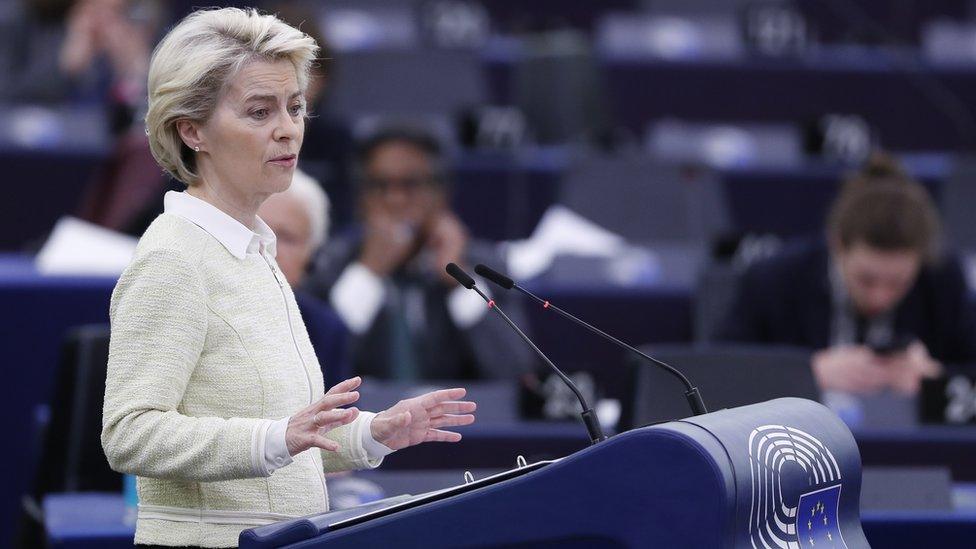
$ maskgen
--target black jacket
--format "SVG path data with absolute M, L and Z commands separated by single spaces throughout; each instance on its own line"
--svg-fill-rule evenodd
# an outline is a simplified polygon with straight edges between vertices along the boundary
M 822 349 L 829 346 L 832 315 L 832 305 L 829 275 L 829 254 L 826 244 L 821 241 L 796 244 L 776 256 L 753 265 L 741 278 L 737 296 L 731 312 L 718 331 L 718 339 L 737 342 L 780 344 Z M 914 285 L 895 309 L 895 336 L 911 335 L 921 340 L 935 359 L 948 364 L 976 364 L 976 325 L 967 287 L 959 262 L 955 257 L 947 256 L 935 265 L 927 265 L 922 268 Z

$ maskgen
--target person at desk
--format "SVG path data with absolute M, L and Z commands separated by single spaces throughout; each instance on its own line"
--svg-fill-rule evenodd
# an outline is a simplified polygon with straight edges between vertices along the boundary
M 905 394 L 916 394 L 923 378 L 939 375 L 943 364 L 976 363 L 976 323 L 969 305 L 968 289 L 958 260 L 940 250 L 940 220 L 928 192 L 891 159 L 879 154 L 872 157 L 862 171 L 846 182 L 830 211 L 827 224 L 827 242 L 806 242 L 792 246 L 777 256 L 753 265 L 742 278 L 735 304 L 719 332 L 719 339 L 728 341 L 799 346 L 816 350 L 812 362 L 813 375 L 822 390 L 866 395 L 889 388 Z
M 359 148 L 361 226 L 331 239 L 316 258 L 305 288 L 331 303 L 353 334 L 351 357 L 357 374 L 394 379 L 511 379 L 529 372 L 533 361 L 529 350 L 507 326 L 490 318 L 484 302 L 475 294 L 462 288 L 444 271 L 447 263 L 502 265 L 489 243 L 470 240 L 462 223 L 449 207 L 447 183 L 437 140 L 422 130 L 411 127 L 386 127 L 364 141 Z M 494 297 L 517 323 L 522 315 L 515 303 L 507 302 L 502 294 Z
M 110 306 L 111 334 L 101 439 L 108 462 L 118 472 L 137 475 L 140 502 L 134 542 L 141 546 L 233 547 L 244 528 L 329 510 L 324 472 L 376 467 L 392 451 L 430 441 L 458 442 L 461 435 L 449 429 L 474 422 L 475 403 L 463 401 L 464 388 L 440 390 L 402 401 L 377 415 L 355 409 L 361 379 L 353 377 L 325 390 L 322 374 L 291 289 L 276 262 L 276 236 L 256 212 L 268 197 L 289 188 L 302 142 L 305 112 L 303 93 L 317 48 L 313 39 L 273 17 L 250 10 L 227 8 L 195 11 L 170 30 L 153 53 L 149 71 L 146 125 L 154 158 L 170 174 L 187 185 L 186 191 L 166 195 L 165 211 L 148 228 L 113 293 Z

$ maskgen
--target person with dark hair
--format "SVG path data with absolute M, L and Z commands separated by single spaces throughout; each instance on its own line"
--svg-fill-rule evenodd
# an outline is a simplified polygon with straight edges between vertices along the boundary
M 719 333 L 720 340 L 790 345 L 816 349 L 811 368 L 822 390 L 862 394 L 891 389 L 910 395 L 918 391 L 922 378 L 938 375 L 944 364 L 976 363 L 976 324 L 968 303 L 968 289 L 958 260 L 940 250 L 941 223 L 928 192 L 891 159 L 877 153 L 860 172 L 845 183 L 827 218 L 827 242 L 805 243 L 790 247 L 778 256 L 752 266 L 741 281 L 737 300 Z
M 479 262 L 500 265 L 499 258 L 490 244 L 470 240 L 462 223 L 449 207 L 448 183 L 438 142 L 425 132 L 409 127 L 384 129 L 362 143 L 357 154 L 359 169 L 359 201 L 361 225 L 330 240 L 316 259 L 305 286 L 312 293 L 329 301 L 354 335 L 351 360 L 356 374 L 395 379 L 510 378 L 531 371 L 531 357 L 521 341 L 503 324 L 487 321 L 487 309 L 478 296 L 459 287 L 444 269 L 451 262 L 470 267 Z M 501 303 L 511 315 L 521 316 L 516 306 Z

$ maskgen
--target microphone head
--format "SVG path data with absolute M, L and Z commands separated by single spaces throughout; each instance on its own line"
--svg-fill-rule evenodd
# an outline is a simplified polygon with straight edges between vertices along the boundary
M 449 263 L 446 267 L 446 272 L 458 282 L 462 286 L 467 289 L 472 289 L 475 285 L 475 281 L 462 269 L 456 263 Z
M 490 268 L 483 264 L 478 264 L 475 268 L 475 272 L 481 276 L 505 289 L 512 289 L 515 285 L 514 281 L 510 278 Z

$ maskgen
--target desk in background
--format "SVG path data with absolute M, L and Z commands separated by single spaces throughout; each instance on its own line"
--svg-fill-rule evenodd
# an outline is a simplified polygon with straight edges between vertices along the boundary
M 2 148 L 0 152 L 0 164 L 4 165 L 5 196 L 0 205 L 0 251 L 20 251 L 26 245 L 32 248 L 40 246 L 59 217 L 77 212 L 85 189 L 92 179 L 99 165 L 106 157 L 107 152 L 94 149 L 72 149 L 64 148 L 40 149 Z
M 637 56 L 607 56 L 599 61 L 608 104 L 613 111 L 614 121 L 630 130 L 633 135 L 642 136 L 651 121 L 669 118 L 691 121 L 746 123 L 793 123 L 812 126 L 826 114 L 858 114 L 879 132 L 882 146 L 896 150 L 960 150 L 973 143 L 975 128 L 948 111 L 926 91 L 937 85 L 962 101 L 976 94 L 976 72 L 964 66 L 919 67 L 908 57 L 875 52 L 826 52 L 808 59 L 751 58 L 739 60 L 676 60 L 650 59 Z M 520 52 L 498 51 L 485 55 L 486 74 L 494 104 L 512 104 L 516 98 L 515 74 Z M 974 116 L 969 105 L 964 115 Z
M 459 155 L 452 166 L 457 191 L 452 195 L 453 206 L 474 237 L 487 240 L 515 240 L 529 237 L 547 208 L 560 201 L 564 176 L 573 166 L 569 149 L 555 147 L 506 153 L 467 153 Z M 778 168 L 743 167 L 720 170 L 717 174 L 732 223 L 730 229 L 737 232 L 772 233 L 783 236 L 819 234 L 829 205 L 846 170 L 841 166 L 820 162 L 807 162 L 802 165 Z M 58 218 L 76 211 L 85 187 L 104 157 L 102 152 L 55 149 L 41 151 L 0 149 L 0 162 L 10 168 L 8 198 L 0 204 L 0 250 L 16 251 L 39 246 Z M 951 158 L 943 155 L 917 155 L 904 159 L 909 171 L 921 180 L 937 198 L 954 168 Z
M 43 503 L 43 508 L 45 519 L 45 531 L 49 549 L 125 549 L 133 547 L 135 528 L 134 523 L 126 521 L 127 510 L 123 498 L 120 494 L 103 493 L 76 493 L 74 494 L 56 494 L 46 497 Z
M 711 61 L 669 61 L 638 59 L 606 59 L 603 68 L 610 106 L 615 109 L 616 120 L 641 136 L 649 122 L 668 117 L 692 121 L 743 122 L 790 122 L 803 126 L 813 126 L 826 114 L 858 114 L 878 131 L 881 145 L 894 150 L 958 150 L 974 145 L 973 108 L 967 103 L 964 121 L 960 113 L 950 112 L 926 90 L 939 86 L 962 101 L 976 94 L 976 72 L 963 67 L 919 68 L 904 58 L 880 54 L 855 55 L 838 52 L 798 62 L 793 59 L 752 59 L 735 62 Z
M 12 536 L 16 519 L 20 516 L 20 495 L 27 491 L 33 478 L 38 440 L 36 430 L 40 418 L 35 417 L 40 405 L 49 403 L 58 364 L 61 344 L 68 331 L 74 326 L 108 322 L 108 303 L 116 280 L 103 278 L 59 277 L 42 277 L 36 271 L 30 261 L 21 256 L 0 256 L 0 303 L 4 312 L 0 316 L 0 347 L 3 351 L 4 389 L 0 413 L 5 418 L 10 439 L 21 442 L 9 445 L 0 458 L 0 469 L 11 473 L 0 498 L 0 532 L 4 532 L 0 545 Z

